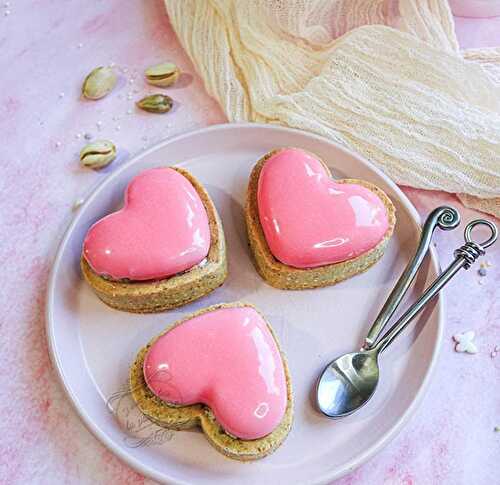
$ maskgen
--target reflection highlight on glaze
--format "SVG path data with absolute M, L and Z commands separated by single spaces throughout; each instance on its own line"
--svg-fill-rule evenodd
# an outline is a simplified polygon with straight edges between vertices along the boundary
M 369 202 L 365 199 L 358 195 L 348 197 L 348 201 L 351 206 L 353 210 L 356 223 L 357 227 L 370 227 L 380 225 L 380 221 L 378 218 L 381 208 L 371 206 Z
M 265 417 L 269 411 L 269 405 L 267 402 L 263 402 L 259 404 L 254 412 L 254 414 L 257 418 L 261 419 Z
M 271 348 L 265 338 L 262 331 L 259 327 L 254 327 L 250 334 L 253 340 L 258 357 L 259 364 L 258 371 L 266 385 L 268 394 L 272 394 L 279 395 L 279 390 L 274 377 L 276 367 Z
M 340 246 L 350 241 L 349 240 L 348 238 L 344 238 L 338 237 L 332 240 L 326 241 L 325 241 L 318 243 L 317 243 L 312 247 L 316 248 L 335 247 L 336 247 Z

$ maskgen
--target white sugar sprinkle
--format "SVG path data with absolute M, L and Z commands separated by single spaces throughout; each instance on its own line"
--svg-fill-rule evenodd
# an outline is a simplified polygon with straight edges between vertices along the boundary
M 459 334 L 453 335 L 453 339 L 456 343 L 455 347 L 455 351 L 458 352 L 473 354 L 476 354 L 478 351 L 476 344 L 474 343 L 475 333 L 474 331 L 467 331 Z

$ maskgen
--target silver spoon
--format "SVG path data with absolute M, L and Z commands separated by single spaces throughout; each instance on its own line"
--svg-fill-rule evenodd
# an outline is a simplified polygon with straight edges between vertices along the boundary
M 457 226 L 460 217 L 454 208 L 442 207 L 432 212 L 424 225 L 420 242 L 416 254 L 403 273 L 374 323 L 365 342 L 365 347 L 360 351 L 343 355 L 331 362 L 324 370 L 317 383 L 317 405 L 321 412 L 330 418 L 338 418 L 350 415 L 368 402 L 375 392 L 379 378 L 378 357 L 407 326 L 426 305 L 451 279 L 461 268 L 468 269 L 480 255 L 485 254 L 485 250 L 497 240 L 498 234 L 497 228 L 492 222 L 485 220 L 474 220 L 466 226 L 464 235 L 466 243 L 454 252 L 455 259 L 448 267 L 386 333 L 380 340 L 376 341 L 379 334 L 396 309 L 415 275 L 428 249 L 431 237 L 436 225 L 446 230 Z M 491 232 L 490 238 L 480 244 L 471 240 L 472 229 L 479 225 L 487 226 Z

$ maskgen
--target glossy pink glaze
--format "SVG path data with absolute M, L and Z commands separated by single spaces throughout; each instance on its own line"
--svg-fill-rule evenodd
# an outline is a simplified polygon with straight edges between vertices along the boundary
M 260 173 L 257 196 L 260 221 L 269 247 L 273 255 L 284 264 L 299 268 L 317 267 L 354 258 L 376 246 L 383 238 L 388 228 L 388 220 L 386 208 L 380 199 L 371 191 L 359 185 L 335 183 L 328 175 L 322 163 L 311 155 L 299 149 L 290 148 L 282 150 L 267 160 Z
M 203 403 L 210 407 L 221 426 L 231 435 L 246 440 L 256 439 L 271 433 L 281 421 L 284 415 L 287 403 L 286 381 L 282 359 L 276 344 L 263 318 L 250 306 L 218 309 L 187 320 L 158 339 L 148 352 L 144 361 L 144 373 L 146 382 L 153 393 L 165 401 L 173 404 L 184 405 Z
M 170 168 L 157 168 L 144 171 L 133 179 L 127 187 L 124 208 L 109 215 L 95 223 L 88 232 L 84 242 L 83 254 L 94 271 L 101 275 L 107 275 L 114 279 L 147 280 L 164 278 L 186 270 L 201 262 L 207 256 L 210 246 L 210 232 L 208 218 L 204 205 L 192 184 L 180 173 Z

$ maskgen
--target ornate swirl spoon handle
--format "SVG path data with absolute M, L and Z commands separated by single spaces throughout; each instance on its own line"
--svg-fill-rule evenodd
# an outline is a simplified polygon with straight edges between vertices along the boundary
M 380 334 L 396 310 L 416 275 L 427 253 L 430 246 L 433 233 L 436 227 L 438 227 L 443 230 L 450 230 L 456 228 L 460 222 L 460 215 L 455 208 L 445 206 L 441 206 L 432 211 L 427 218 L 422 229 L 421 238 L 416 253 L 405 269 L 375 320 L 365 340 L 364 348 L 367 349 L 373 347 Z
M 413 319 L 426 305 L 451 279 L 461 268 L 468 269 L 476 260 L 481 255 L 485 255 L 485 249 L 492 245 L 497 239 L 498 235 L 497 227 L 490 221 L 480 219 L 472 221 L 466 226 L 464 235 L 466 243 L 454 252 L 455 259 L 448 267 L 432 284 L 422 295 L 401 317 L 376 344 L 373 348 L 380 352 L 386 349 Z M 491 233 L 490 238 L 480 244 L 471 240 L 472 228 L 479 225 L 485 225 L 490 229 Z

